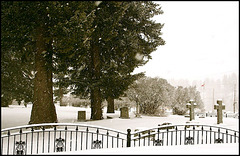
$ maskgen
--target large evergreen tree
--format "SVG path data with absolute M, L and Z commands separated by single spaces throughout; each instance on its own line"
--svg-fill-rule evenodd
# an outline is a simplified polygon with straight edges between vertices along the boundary
M 86 94 L 90 93 L 92 110 L 91 119 L 102 119 L 102 114 L 101 105 L 103 97 L 102 92 L 104 89 L 105 78 L 111 75 L 111 70 L 115 71 L 114 78 L 118 83 L 121 79 L 125 84 L 129 84 L 131 77 L 131 72 L 137 67 L 144 64 L 151 58 L 150 53 L 155 50 L 157 46 L 165 44 L 161 37 L 160 38 L 162 25 L 150 19 L 155 15 L 161 14 L 162 12 L 158 5 L 151 2 L 109 2 L 105 1 L 100 3 L 96 2 L 90 2 L 45 1 L 41 2 L 2 2 L 2 9 L 3 28 L 4 35 L 0 37 L 5 40 L 4 44 L 11 49 L 14 53 L 19 52 L 14 57 L 24 56 L 31 63 L 35 65 L 34 73 L 34 88 L 33 105 L 30 123 L 52 122 L 56 122 L 57 120 L 53 99 L 52 82 L 53 72 L 58 75 L 65 74 L 67 70 L 71 72 L 71 76 L 68 79 L 68 83 L 73 85 L 76 93 L 85 92 Z M 63 67 L 61 65 L 67 58 L 71 63 Z M 57 76 L 62 83 L 65 76 Z M 126 88 L 127 87 L 121 87 L 120 92 Z M 29 55 L 32 59 L 28 59 Z M 41 113 L 46 110 L 46 113 Z
M 32 101 L 33 99 L 33 75 L 32 71 L 33 69 L 33 65 L 31 64 L 27 64 L 23 62 L 21 58 L 12 57 L 12 52 L 7 50 L 2 47 L 1 56 L 1 105 L 2 107 L 6 107 L 11 104 L 13 99 L 17 99 L 15 100 L 20 104 L 23 99 L 25 104 Z
M 150 54 L 160 45 L 164 45 L 164 42 L 160 36 L 161 34 L 161 29 L 163 25 L 150 19 L 155 15 L 161 14 L 162 12 L 158 5 L 152 2 L 121 2 L 105 1 L 100 3 L 95 13 L 94 21 L 92 27 L 94 30 L 91 36 L 90 47 L 91 47 L 88 51 L 88 59 L 89 64 L 85 64 L 85 67 L 81 66 L 80 71 L 72 74 L 72 78 L 75 79 L 75 93 L 77 94 L 84 91 L 88 91 L 90 93 L 92 110 L 91 117 L 93 119 L 101 119 L 102 117 L 101 103 L 103 98 L 107 98 L 109 96 L 113 98 L 117 91 L 121 92 L 126 89 L 126 86 L 129 85 L 133 76 L 131 74 L 135 68 L 146 63 L 151 58 Z M 113 84 L 120 83 L 119 85 L 105 86 L 108 82 Z M 77 79 L 81 79 L 81 77 L 86 77 L 85 81 L 77 81 Z M 124 87 L 120 87 L 121 82 Z
M 15 52 L 10 57 L 19 58 L 24 57 L 35 65 L 34 73 L 34 85 L 33 104 L 30 122 L 31 123 L 57 122 L 57 118 L 54 104 L 53 103 L 53 85 L 52 81 L 53 73 L 53 63 L 60 63 L 54 60 L 54 59 L 63 53 L 71 54 L 78 51 L 75 47 L 80 49 L 84 42 L 86 35 L 85 31 L 92 20 L 90 20 L 92 16 L 88 17 L 86 13 L 86 10 L 91 3 L 87 2 L 47 1 L 34 2 L 26 1 L 15 1 L 9 2 L 1 2 L 2 10 L 1 18 L 3 22 L 1 26 L 4 33 L 1 37 L 3 41 L 4 47 L 8 47 L 8 52 Z
M 108 80 L 112 85 L 104 85 L 108 87 L 106 94 L 108 105 L 108 112 L 113 112 L 114 104 L 114 98 L 118 98 L 127 88 L 130 84 L 134 82 L 140 75 L 140 78 L 142 74 L 138 75 L 131 75 L 130 73 L 137 67 L 144 64 L 151 58 L 150 53 L 159 45 L 163 45 L 164 41 L 160 37 L 162 25 L 158 23 L 158 24 L 151 21 L 150 18 L 157 14 L 163 13 L 160 7 L 158 11 L 156 8 L 158 6 L 151 2 L 146 2 L 142 3 L 138 2 L 137 3 L 133 2 L 135 3 L 128 4 L 123 16 L 119 21 L 119 24 L 112 30 L 119 34 L 111 40 L 109 40 L 103 45 L 110 45 L 110 48 L 106 49 L 110 53 L 114 53 L 113 59 L 110 59 L 108 63 L 104 63 L 107 69 L 105 73 L 107 73 Z
M 33 54 L 32 56 L 30 52 L 32 50 L 31 41 L 29 38 L 21 34 L 19 31 L 20 30 L 26 33 L 26 27 L 22 26 L 20 27 L 16 27 L 15 23 L 20 22 L 17 18 L 15 22 L 14 20 L 15 16 L 19 16 L 13 14 L 12 11 L 17 6 L 12 3 L 14 2 L 1 2 L 1 106 L 7 106 L 11 103 L 14 98 L 20 103 L 23 99 L 26 103 L 32 101 L 33 97 L 33 73 L 32 73 L 34 65 L 32 61 Z

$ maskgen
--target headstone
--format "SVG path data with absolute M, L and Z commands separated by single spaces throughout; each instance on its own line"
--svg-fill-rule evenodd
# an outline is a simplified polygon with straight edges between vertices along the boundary
M 86 121 L 86 111 L 78 111 L 78 121 Z
M 139 111 L 140 113 L 139 108 L 139 103 L 137 101 L 136 108 L 136 112 L 135 117 L 137 118 L 141 118 L 140 114 Z
M 207 114 L 206 112 L 206 117 L 217 117 L 217 114 L 214 112 L 208 112 Z
M 107 116 L 107 119 L 113 119 L 113 117 L 111 116 Z
M 190 117 L 190 121 L 194 120 L 195 119 L 194 108 L 196 108 L 196 103 L 194 103 L 194 100 L 190 100 L 189 103 L 187 103 L 186 107 L 189 108 L 190 113 L 189 111 Z
M 225 114 L 226 118 L 230 118 L 228 117 L 233 118 L 239 118 L 237 116 L 239 115 L 236 113 L 227 113 Z
M 214 109 L 218 110 L 217 111 L 217 124 L 223 123 L 223 117 L 222 110 L 226 109 L 225 108 L 225 104 L 222 103 L 222 99 L 218 99 L 217 102 L 218 103 L 214 105 Z
M 205 113 L 200 113 L 198 114 L 199 118 L 205 118 Z
M 128 107 L 123 107 L 121 108 L 120 109 L 120 118 L 127 119 L 129 119 L 129 114 Z

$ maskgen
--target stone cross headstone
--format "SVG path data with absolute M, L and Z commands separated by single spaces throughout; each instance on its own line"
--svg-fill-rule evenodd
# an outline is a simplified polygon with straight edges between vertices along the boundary
M 128 107 L 124 107 L 120 108 L 120 118 L 129 119 L 129 114 Z
M 218 110 L 217 111 L 217 124 L 223 123 L 223 117 L 222 110 L 226 109 L 225 108 L 225 104 L 222 103 L 222 99 L 218 99 L 217 102 L 218 103 L 214 105 L 214 109 Z
M 78 121 L 86 121 L 86 111 L 78 111 Z
M 189 108 L 190 114 L 190 121 L 191 121 L 195 119 L 194 108 L 196 108 L 196 105 L 198 104 L 194 103 L 194 100 L 190 100 L 189 103 L 187 103 L 186 107 Z

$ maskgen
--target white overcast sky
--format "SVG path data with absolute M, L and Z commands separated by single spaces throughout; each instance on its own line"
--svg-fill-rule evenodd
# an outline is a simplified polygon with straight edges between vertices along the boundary
M 145 71 L 147 76 L 154 77 L 158 77 L 166 79 L 178 79 L 199 80 L 203 80 L 207 77 L 212 78 L 222 78 L 222 75 L 234 72 L 239 76 L 239 2 L 237 1 L 172 1 L 155 1 L 160 4 L 164 13 L 154 18 L 157 22 L 166 24 L 162 30 L 163 34 L 162 37 L 167 43 L 163 46 L 159 46 L 157 50 L 152 53 L 152 59 L 145 65 L 136 69 L 134 73 Z

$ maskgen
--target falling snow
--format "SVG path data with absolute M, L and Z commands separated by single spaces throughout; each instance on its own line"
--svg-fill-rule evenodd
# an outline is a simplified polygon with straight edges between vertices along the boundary
M 143 59 L 144 55 L 139 53 L 138 52 L 135 56 L 136 59 L 140 61 Z

